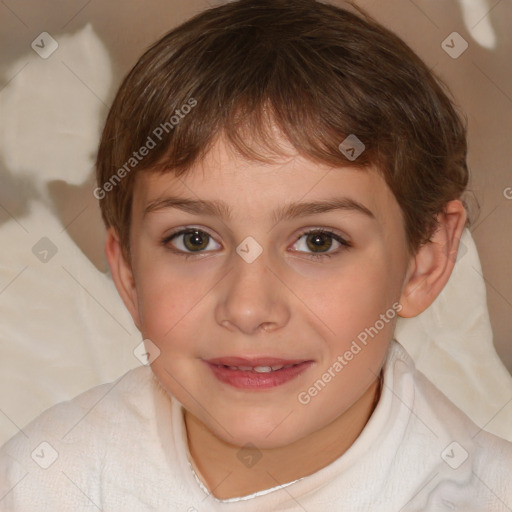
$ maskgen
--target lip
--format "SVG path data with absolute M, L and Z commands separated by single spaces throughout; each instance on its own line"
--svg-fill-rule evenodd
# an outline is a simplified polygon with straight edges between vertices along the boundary
M 215 365 L 238 366 L 249 366 L 253 367 L 260 366 L 270 366 L 298 364 L 304 362 L 304 359 L 293 360 L 283 359 L 272 357 L 256 357 L 252 358 L 232 357 L 223 357 L 219 358 L 209 359 L 205 362 Z
M 297 377 L 314 363 L 310 360 L 289 360 L 273 358 L 258 358 L 250 359 L 249 358 L 223 358 L 203 360 L 211 370 L 214 376 L 221 382 L 229 385 L 238 389 L 257 391 L 261 391 L 277 387 L 286 383 Z M 279 365 L 295 365 L 290 367 L 268 372 L 260 373 L 229 368 L 226 366 L 277 366 Z M 231 363 L 226 365 L 226 362 Z

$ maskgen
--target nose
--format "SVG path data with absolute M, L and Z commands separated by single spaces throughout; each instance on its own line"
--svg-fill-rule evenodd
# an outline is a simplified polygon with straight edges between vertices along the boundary
M 261 331 L 272 332 L 284 327 L 288 323 L 290 316 L 290 311 L 287 299 L 288 290 L 284 284 L 268 266 L 263 254 L 250 264 L 245 261 L 237 255 L 234 255 L 234 265 L 232 270 L 222 282 L 220 287 L 215 310 L 215 317 L 218 324 L 233 331 L 237 330 L 247 335 L 256 334 Z

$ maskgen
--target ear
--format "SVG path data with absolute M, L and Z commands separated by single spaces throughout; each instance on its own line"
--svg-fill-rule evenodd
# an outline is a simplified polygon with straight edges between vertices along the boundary
M 402 290 L 400 301 L 402 308 L 398 314 L 405 318 L 417 316 L 431 305 L 447 283 L 451 274 L 456 261 L 459 245 L 459 241 L 466 222 L 466 211 L 460 200 L 453 200 L 448 203 L 443 213 L 437 215 L 438 227 L 428 243 L 420 247 L 416 254 L 411 258 Z
M 112 277 L 118 292 L 131 315 L 136 327 L 141 331 L 141 326 L 135 282 L 131 266 L 126 260 L 123 254 L 120 240 L 118 235 L 114 228 L 110 227 L 107 231 L 105 245 L 105 252 L 110 269 Z

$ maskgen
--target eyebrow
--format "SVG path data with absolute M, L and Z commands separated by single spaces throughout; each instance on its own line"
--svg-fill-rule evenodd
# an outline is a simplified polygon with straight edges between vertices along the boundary
M 338 210 L 353 211 L 361 213 L 370 218 L 375 220 L 375 216 L 369 209 L 359 202 L 347 197 L 338 197 L 320 201 L 295 203 L 289 203 L 277 208 L 272 215 L 272 220 L 276 224 L 284 220 L 291 219 Z M 231 211 L 227 203 L 221 200 L 215 200 L 211 201 L 203 200 L 194 200 L 186 198 L 172 197 L 165 197 L 150 202 L 144 209 L 144 216 L 149 213 L 166 209 L 175 208 L 190 213 L 198 215 L 202 214 L 220 217 L 223 221 L 231 219 Z

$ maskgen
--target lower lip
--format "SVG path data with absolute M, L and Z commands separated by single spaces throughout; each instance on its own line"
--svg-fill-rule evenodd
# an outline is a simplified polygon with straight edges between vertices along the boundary
M 205 361 L 211 369 L 216 378 L 220 381 L 240 389 L 260 390 L 272 388 L 283 384 L 293 379 L 306 370 L 312 363 L 312 361 L 307 361 L 291 367 L 265 373 L 258 373 L 251 371 L 233 370 L 227 367 L 212 364 Z

